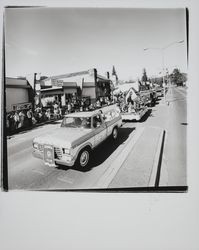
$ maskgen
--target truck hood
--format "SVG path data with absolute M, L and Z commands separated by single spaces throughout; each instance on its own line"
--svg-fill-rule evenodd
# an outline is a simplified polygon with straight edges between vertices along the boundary
M 44 136 L 39 136 L 32 141 L 43 145 L 44 144 L 52 145 L 56 147 L 67 148 L 75 147 L 77 145 L 81 143 L 89 138 L 93 132 L 92 129 L 72 128 L 58 128 L 57 130 L 52 133 L 43 135 Z

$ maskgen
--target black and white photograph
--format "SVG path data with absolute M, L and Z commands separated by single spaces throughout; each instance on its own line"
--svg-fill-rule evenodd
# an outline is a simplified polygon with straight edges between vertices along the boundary
M 8 190 L 134 190 L 155 190 L 163 187 L 166 191 L 178 190 L 187 191 L 187 90 L 189 86 L 187 69 L 188 65 L 188 9 L 184 8 L 167 9 L 159 8 L 93 8 L 11 7 L 4 8 L 5 52 L 5 97 L 5 126 Z
M 0 193 L 0 235 L 1 249 L 6 250 L 149 250 L 199 250 L 199 194 L 198 142 L 199 138 L 198 122 L 199 92 L 198 77 L 199 53 L 198 0 L 63 0 L 1 0 L 0 5 L 0 69 L 1 150 Z

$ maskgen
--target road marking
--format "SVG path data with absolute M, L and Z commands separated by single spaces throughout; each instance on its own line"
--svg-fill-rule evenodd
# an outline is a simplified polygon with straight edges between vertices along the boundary
M 75 183 L 74 182 L 74 180 L 70 178 L 66 177 L 65 178 L 61 177 L 58 177 L 57 180 L 59 180 L 59 181 L 71 184 Z
M 138 140 L 141 136 L 143 133 L 145 128 L 143 127 L 141 128 L 139 128 L 135 134 L 133 132 L 132 135 L 128 139 L 125 145 L 119 153 L 118 155 L 108 167 L 101 177 L 99 179 L 94 187 L 95 188 L 108 188 L 109 185 L 113 179 L 116 175 L 122 165 L 133 148 Z
M 45 175 L 42 171 L 34 169 L 33 168 L 32 172 L 39 173 L 41 175 Z

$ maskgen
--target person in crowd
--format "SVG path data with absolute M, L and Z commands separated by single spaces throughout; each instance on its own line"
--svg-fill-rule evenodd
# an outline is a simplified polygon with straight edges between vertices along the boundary
M 59 107 L 57 103 L 56 103 L 53 105 L 54 109 L 54 118 L 57 119 L 58 119 L 58 109 Z
M 14 128 L 17 129 L 18 129 L 19 121 L 19 116 L 17 110 L 14 114 L 13 119 L 14 117 Z
M 94 105 L 91 103 L 89 106 L 89 110 L 94 110 Z
M 7 113 L 6 118 L 6 128 L 9 135 L 10 132 L 10 115 L 11 114 Z
M 8 113 L 7 116 L 7 121 L 6 126 L 7 124 L 7 131 L 9 135 L 14 129 L 15 131 L 15 123 L 14 116 L 15 112 L 11 111 L 13 112 Z
M 80 105 L 80 112 L 84 111 L 83 110 L 83 105 Z
M 118 97 L 114 95 L 113 98 L 113 103 L 116 103 L 118 101 Z
M 20 128 L 24 127 L 24 125 L 25 115 L 23 110 L 22 109 L 19 113 L 19 123 L 18 127 Z
M 85 107 L 85 103 L 83 98 L 80 103 L 80 111 L 83 111 Z
M 68 113 L 68 108 L 66 107 L 64 111 L 64 115 L 67 115 Z
M 70 103 L 71 102 L 68 102 L 67 109 L 68 113 L 71 113 L 72 111 L 72 107 Z
M 47 119 L 50 120 L 51 116 L 50 109 L 51 108 L 47 109 L 45 114 L 46 114 Z
M 58 109 L 58 118 L 61 119 L 62 117 L 62 108 L 60 106 Z
M 107 103 L 108 106 L 109 104 L 110 106 L 111 102 L 108 98 Z
M 31 109 L 29 109 L 26 114 L 28 119 L 28 126 L 31 127 L 32 125 L 32 120 L 33 114 Z
M 32 120 L 32 124 L 35 125 L 38 121 L 35 117 L 33 113 Z
M 35 118 L 38 123 L 42 122 L 42 115 L 43 117 L 42 111 L 40 107 L 38 107 L 35 109 L 35 113 L 33 114 L 35 114 Z
M 76 111 L 74 109 L 74 104 L 75 103 L 71 102 L 71 112 L 72 112 Z
M 45 111 L 42 107 L 41 112 L 41 122 L 45 122 L 47 119 L 47 117 L 45 115 Z
M 96 103 L 96 107 L 98 108 L 102 107 L 101 106 L 100 100 L 97 100 Z
M 127 97 L 127 102 L 128 104 L 132 104 L 133 106 L 134 103 L 132 99 L 132 92 L 130 92 L 128 98 Z

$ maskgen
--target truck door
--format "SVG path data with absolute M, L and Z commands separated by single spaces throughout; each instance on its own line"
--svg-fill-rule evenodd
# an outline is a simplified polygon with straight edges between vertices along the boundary
M 93 127 L 95 131 L 94 140 L 94 146 L 96 146 L 100 143 L 106 139 L 106 125 L 104 121 L 103 120 L 102 116 L 100 114 L 96 114 L 98 115 L 93 116 Z

